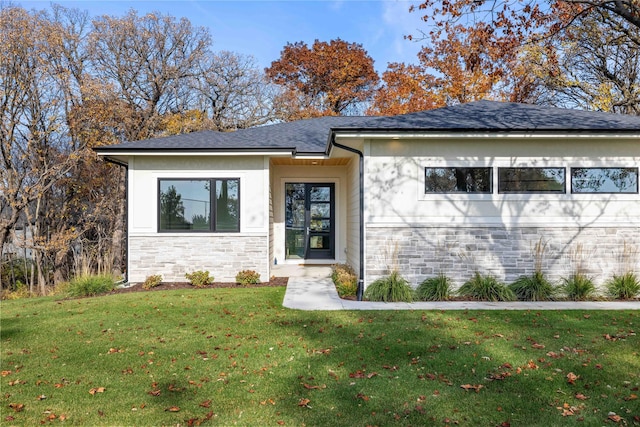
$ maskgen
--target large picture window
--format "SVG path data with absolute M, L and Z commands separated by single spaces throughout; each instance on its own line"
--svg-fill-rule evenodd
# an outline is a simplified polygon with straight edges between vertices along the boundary
M 425 193 L 492 193 L 492 184 L 491 180 L 492 172 L 492 168 L 488 167 L 425 167 Z
M 572 193 L 638 193 L 638 168 L 628 167 L 585 168 L 571 168 L 571 187 Z
M 240 232 L 240 224 L 239 179 L 235 178 L 213 179 L 159 179 L 159 232 L 175 231 L 230 232 Z
M 565 167 L 502 167 L 498 169 L 498 189 L 499 193 L 565 193 Z

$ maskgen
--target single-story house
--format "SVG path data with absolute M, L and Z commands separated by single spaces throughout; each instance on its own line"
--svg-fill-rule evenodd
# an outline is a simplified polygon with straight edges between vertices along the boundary
M 238 270 L 256 270 L 263 279 L 270 277 L 273 264 L 351 264 L 365 286 L 395 268 L 414 285 L 442 272 L 459 284 L 478 271 L 508 282 L 539 267 L 553 280 L 582 270 L 601 282 L 616 274 L 637 270 L 640 246 L 640 201 L 638 177 L 640 160 L 640 117 L 489 101 L 481 101 L 428 111 L 389 117 L 325 117 L 271 125 L 225 133 L 206 131 L 96 148 L 98 155 L 128 168 L 128 281 L 141 283 L 148 275 L 161 274 L 165 281 L 184 281 L 185 272 L 208 269 L 217 280 L 233 281 Z

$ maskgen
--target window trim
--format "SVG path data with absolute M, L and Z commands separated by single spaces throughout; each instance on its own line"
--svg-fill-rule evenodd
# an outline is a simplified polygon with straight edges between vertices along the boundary
M 494 186 L 494 168 L 491 166 L 456 166 L 446 165 L 444 166 L 423 166 L 423 195 L 444 195 L 446 194 L 451 195 L 489 195 L 493 194 Z M 427 169 L 484 169 L 488 170 L 489 186 L 489 191 L 427 191 Z
M 542 194 L 546 195 L 551 194 L 559 195 L 567 193 L 567 170 L 566 166 L 500 166 L 496 168 L 497 170 L 497 194 L 526 194 L 524 195 L 533 194 Z M 556 169 L 564 171 L 564 177 L 561 190 L 530 190 L 506 191 L 501 189 L 501 170 L 506 169 Z
M 586 167 L 576 166 L 572 166 L 570 169 L 570 191 L 572 195 L 638 195 L 640 191 L 640 168 L 631 166 L 630 167 L 624 166 L 590 166 Z M 587 191 L 574 191 L 573 182 L 574 177 L 573 174 L 574 169 L 628 169 L 635 170 L 636 178 L 636 190 L 633 192 L 609 192 Z
M 212 233 L 239 233 L 241 230 L 241 192 L 240 177 L 157 177 L 157 193 L 156 197 L 157 203 L 157 233 L 187 233 L 191 234 Z M 191 229 L 165 229 L 161 228 L 161 185 L 162 181 L 208 181 L 210 185 L 209 197 L 210 207 L 210 213 L 211 219 L 209 229 L 199 229 L 195 230 Z M 216 181 L 238 181 L 238 212 L 237 229 L 233 230 L 224 230 L 218 231 L 216 228 L 217 206 L 217 200 L 215 196 L 216 192 Z

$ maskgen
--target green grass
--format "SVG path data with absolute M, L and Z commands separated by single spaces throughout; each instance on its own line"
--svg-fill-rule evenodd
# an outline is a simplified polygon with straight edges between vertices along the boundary
M 640 364 L 639 311 L 367 311 L 309 312 L 285 309 L 281 305 L 285 288 L 235 288 L 132 293 L 61 301 L 51 297 L 1 302 L 0 422 L 4 425 L 272 425 L 345 426 L 388 425 L 535 426 L 575 425 L 584 426 L 616 425 L 606 418 L 614 411 L 628 425 L 640 425 Z

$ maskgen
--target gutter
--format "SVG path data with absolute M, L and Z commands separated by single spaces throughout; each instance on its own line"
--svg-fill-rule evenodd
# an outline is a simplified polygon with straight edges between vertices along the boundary
M 335 141 L 335 130 L 331 130 L 326 154 L 329 155 L 332 146 L 357 154 L 359 158 L 359 223 L 360 245 L 359 250 L 360 254 L 359 277 L 356 295 L 358 301 L 362 301 L 364 289 L 364 237 L 364 155 L 360 150 L 340 144 Z

